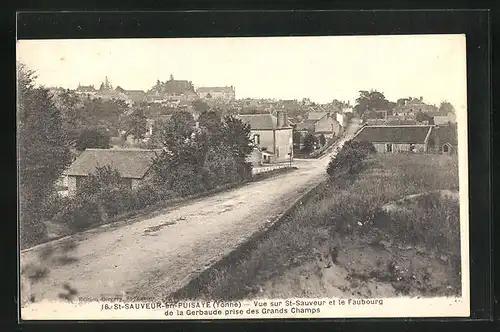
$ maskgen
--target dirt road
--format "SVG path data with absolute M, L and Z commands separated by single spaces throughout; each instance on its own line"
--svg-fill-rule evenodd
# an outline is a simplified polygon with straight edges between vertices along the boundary
M 329 160 L 328 156 L 317 160 L 297 160 L 293 163 L 300 169 L 295 171 L 243 186 L 234 190 L 195 200 L 187 204 L 171 208 L 160 215 L 132 223 L 110 228 L 104 231 L 94 231 L 78 234 L 55 245 L 50 243 L 21 253 L 21 269 L 31 276 L 32 282 L 21 297 L 34 299 L 35 303 L 42 300 L 59 300 L 63 298 L 141 297 L 150 298 L 167 295 L 189 279 L 195 274 L 205 269 L 230 252 L 253 233 L 261 229 L 283 212 L 298 198 L 325 178 L 325 168 Z M 346 138 L 351 137 L 358 125 L 353 123 Z

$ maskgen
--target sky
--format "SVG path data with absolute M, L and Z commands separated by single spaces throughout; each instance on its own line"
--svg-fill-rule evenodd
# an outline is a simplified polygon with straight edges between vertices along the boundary
M 384 93 L 387 99 L 394 101 L 404 97 L 423 97 L 426 102 L 437 105 L 444 100 L 451 102 L 456 108 L 466 108 L 466 68 L 465 35 L 401 35 L 395 36 L 274 37 L 218 38 L 120 39 L 38 40 L 21 40 L 17 42 L 17 59 L 36 71 L 38 76 L 37 83 L 41 85 L 77 88 L 78 84 L 99 86 L 106 75 L 114 86 L 118 85 L 125 89 L 141 89 L 147 91 L 159 80 L 167 81 L 172 73 L 175 79 L 192 81 L 195 86 L 235 86 L 236 98 L 310 99 L 315 102 L 326 103 L 335 99 L 354 102 L 360 90 L 376 90 Z

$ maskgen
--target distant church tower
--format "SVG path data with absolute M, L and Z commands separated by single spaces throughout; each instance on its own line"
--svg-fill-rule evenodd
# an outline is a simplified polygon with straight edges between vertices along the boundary
M 170 81 L 173 81 L 174 79 L 173 74 L 170 74 Z

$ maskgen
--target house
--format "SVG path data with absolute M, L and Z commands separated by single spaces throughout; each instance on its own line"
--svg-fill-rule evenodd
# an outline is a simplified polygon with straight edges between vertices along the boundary
M 266 163 L 283 162 L 293 160 L 293 131 L 292 127 L 288 125 L 287 114 L 285 111 L 278 111 L 276 116 L 269 114 L 253 114 L 237 115 L 242 121 L 250 126 L 251 132 L 251 137 L 255 146 L 258 146 L 262 152 L 262 161 Z
M 232 86 L 228 87 L 199 87 L 196 91 L 199 97 L 203 99 L 211 99 L 220 100 L 231 101 L 235 99 L 235 88 Z
M 458 145 L 458 140 L 457 129 L 456 125 L 437 125 L 433 126 L 432 132 L 429 141 L 429 146 L 431 150 L 437 153 L 444 154 L 452 155 L 457 153 Z
M 88 97 L 94 96 L 97 92 L 93 85 L 85 86 L 83 86 L 79 84 L 77 88 L 76 88 L 74 92 L 78 95 L 83 96 L 90 96 Z
M 333 137 L 342 133 L 343 129 L 340 123 L 337 121 L 332 113 L 324 112 L 308 112 L 306 118 L 306 119 L 296 125 L 296 131 L 315 133 L 313 134 L 322 134 L 326 137 Z
M 140 103 L 146 100 L 146 94 L 144 91 L 140 90 L 126 90 L 118 86 L 114 89 L 118 94 L 118 95 L 116 99 L 121 99 L 126 101 L 130 103 Z
M 427 104 L 423 101 L 423 97 L 415 98 L 410 97 L 410 98 L 402 100 L 402 104 L 398 105 L 394 110 L 394 113 L 398 115 L 404 115 L 415 114 L 420 112 L 424 113 L 435 112 L 439 109 L 435 105 L 431 105 Z
M 119 172 L 123 180 L 125 185 L 132 189 L 136 188 L 142 183 L 152 176 L 151 172 L 152 160 L 158 151 L 153 150 L 134 149 L 85 149 L 66 171 L 68 191 L 68 195 L 74 195 L 87 176 L 95 172 L 96 167 L 110 166 Z
M 380 153 L 390 152 L 427 152 L 429 149 L 429 140 L 432 129 L 432 126 L 416 126 L 394 125 L 374 126 L 367 125 L 360 130 L 353 138 L 357 140 L 371 142 L 375 147 L 376 151 Z

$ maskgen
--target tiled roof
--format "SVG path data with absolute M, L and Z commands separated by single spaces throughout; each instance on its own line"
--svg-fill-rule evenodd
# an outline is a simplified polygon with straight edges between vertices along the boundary
M 269 130 L 276 129 L 277 125 L 277 118 L 270 114 L 250 114 L 246 115 L 239 115 L 238 117 L 245 123 L 250 125 L 251 129 L 258 130 Z
M 118 170 L 122 177 L 139 179 L 143 177 L 151 166 L 152 158 L 156 155 L 156 150 L 130 149 L 86 149 L 73 163 L 66 172 L 67 175 L 72 176 L 86 176 L 94 172 L 97 167 L 110 166 Z
M 424 143 L 431 126 L 366 126 L 356 135 L 355 139 L 363 141 L 374 142 L 409 143 Z
M 324 112 L 309 112 L 307 115 L 307 120 L 312 120 L 317 121 L 324 117 L 328 115 L 328 113 Z

